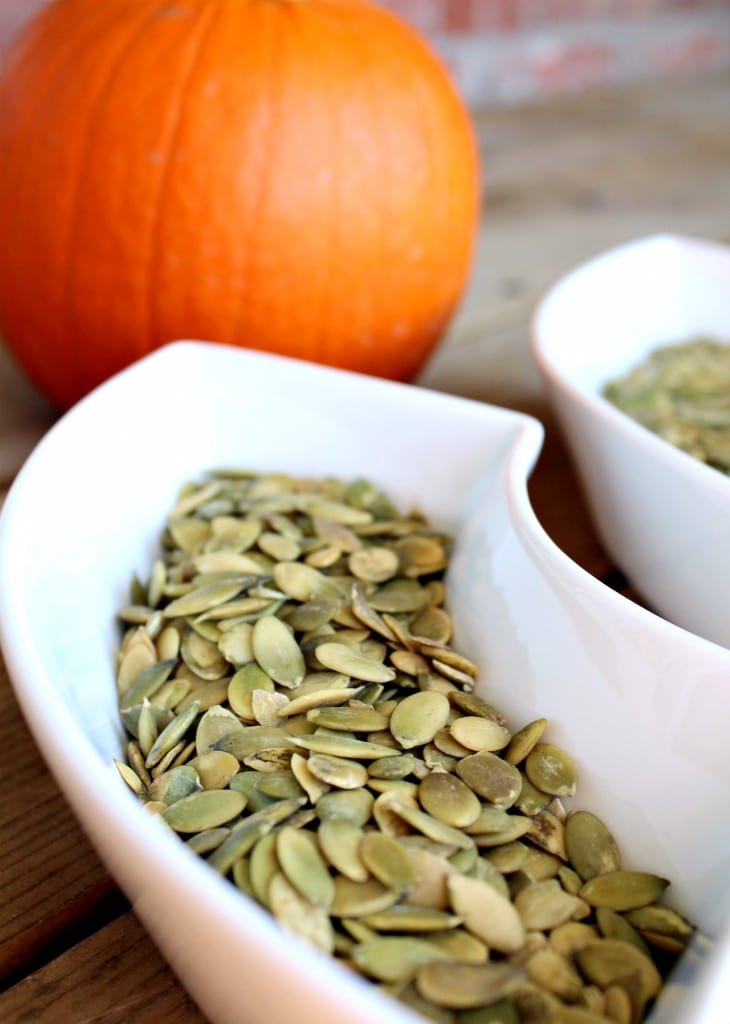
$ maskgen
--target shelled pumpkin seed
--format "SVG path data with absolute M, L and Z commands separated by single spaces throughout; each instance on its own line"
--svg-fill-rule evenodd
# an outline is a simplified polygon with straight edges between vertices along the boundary
M 612 404 L 666 441 L 706 464 L 726 474 L 730 474 L 730 343 L 712 338 L 698 337 L 656 348 L 624 375 L 605 384 L 603 394 Z
M 550 723 L 538 718 L 513 731 L 498 710 L 474 691 L 478 667 L 454 647 L 444 579 L 452 541 L 416 511 L 403 516 L 372 483 L 223 471 L 184 486 L 163 530 L 160 555 L 146 581 L 133 580 L 129 605 L 119 612 L 124 631 L 116 663 L 120 715 L 128 734 L 127 763 L 117 762 L 121 777 L 140 801 L 212 867 L 271 912 L 284 929 L 342 961 L 427 1018 L 448 1024 L 584 1021 L 636 1024 L 656 997 L 668 970 L 693 935 L 693 928 L 677 911 L 657 902 L 669 883 L 654 873 L 625 870 L 609 827 L 589 811 L 563 809 L 576 790 L 579 770 L 571 754 L 543 738 Z

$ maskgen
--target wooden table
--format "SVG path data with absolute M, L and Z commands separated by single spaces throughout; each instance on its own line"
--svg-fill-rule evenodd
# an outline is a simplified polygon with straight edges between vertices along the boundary
M 546 424 L 546 444 L 529 486 L 534 507 L 547 532 L 573 559 L 605 583 L 634 596 L 597 541 L 561 438 L 548 408 L 528 346 L 530 315 L 542 291 L 571 266 L 610 246 L 656 232 L 672 231 L 730 242 L 730 76 L 724 74 L 672 84 L 642 85 L 614 92 L 562 99 L 545 106 L 490 111 L 477 117 L 485 165 L 485 217 L 472 284 L 448 337 L 419 381 L 420 385 L 531 412 Z M 21 717 L 3 666 L 0 662 L 0 780 L 2 803 L 0 850 L 0 1020 L 6 1024 L 115 1024 L 205 1024 L 205 1019 L 165 965 L 73 819 Z M 26 454 L 53 422 L 56 414 L 30 389 L 0 350 L 0 496 L 5 493 Z

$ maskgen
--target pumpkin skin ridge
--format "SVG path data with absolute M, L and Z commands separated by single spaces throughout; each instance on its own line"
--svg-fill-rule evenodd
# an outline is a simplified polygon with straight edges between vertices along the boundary
M 65 296 L 63 308 L 65 315 L 65 331 L 68 342 L 74 335 L 79 316 L 75 311 L 77 303 L 84 304 L 84 298 L 76 299 L 76 293 L 80 290 L 76 277 L 76 262 L 75 255 L 79 248 L 76 243 L 80 225 L 84 219 L 82 212 L 83 197 L 79 185 L 86 169 L 95 135 L 101 128 L 105 107 L 115 79 L 124 65 L 126 57 L 135 44 L 136 40 L 144 36 L 150 24 L 158 18 L 158 0 L 142 0 L 138 4 L 140 19 L 117 52 L 114 62 L 108 66 L 106 79 L 91 109 L 86 125 L 86 133 L 81 147 L 80 168 L 73 208 L 66 260 Z M 92 358 L 89 371 L 82 372 L 78 359 L 75 359 L 76 389 L 87 390 L 89 374 L 94 379 L 99 379 L 101 375 L 94 372 Z M 136 358 L 151 350 L 143 342 L 131 352 L 131 358 Z M 72 345 L 68 347 L 75 358 L 76 352 Z M 117 368 L 122 368 L 120 363 Z
M 87 358 L 84 376 L 79 378 L 77 392 L 85 393 L 111 371 L 117 372 L 133 359 L 145 355 L 157 347 L 148 333 L 150 304 L 148 293 L 153 286 L 140 276 L 139 268 L 145 258 L 139 238 L 151 240 L 159 213 L 155 202 L 147 202 L 142 209 L 134 196 L 134 201 L 131 217 L 138 232 L 130 256 L 120 264 L 119 280 L 130 292 L 136 312 L 136 330 L 125 329 L 122 333 L 115 329 L 115 316 L 110 309 L 112 322 L 106 330 L 104 351 L 95 348 Z M 184 69 L 188 61 L 188 48 L 194 50 L 198 34 L 217 11 L 220 0 L 201 0 L 192 4 L 187 0 L 170 5 L 171 15 L 159 0 L 135 0 L 137 8 L 143 16 L 136 36 L 141 45 L 126 56 L 145 62 L 151 52 L 150 34 L 160 23 L 177 21 L 183 41 L 179 46 L 174 65 L 166 70 L 163 81 L 168 88 L 164 94 L 167 99 L 160 131 L 167 136 L 173 118 L 175 93 L 169 91 L 170 79 L 177 80 L 181 65 Z M 82 168 L 88 190 L 93 189 L 106 168 L 107 153 L 98 140 L 106 130 L 111 105 L 116 101 L 117 89 L 107 89 L 100 98 L 99 106 L 90 112 L 87 150 Z M 77 335 L 88 336 L 86 321 L 88 307 L 96 291 L 82 276 L 87 258 L 75 259 L 75 253 L 84 249 L 77 243 L 68 257 L 69 286 L 67 342 Z M 95 233 L 93 213 L 84 194 L 81 200 L 81 210 L 77 219 L 76 243 L 80 234 Z M 109 82 L 127 74 L 127 62 L 122 55 L 109 70 Z M 120 189 L 104 187 L 105 203 L 123 205 Z M 120 225 L 112 218 L 107 204 L 105 219 L 106 234 L 111 238 Z M 122 169 L 130 179 L 135 169 L 125 153 L 121 161 Z M 107 259 L 99 259 L 99 267 L 109 266 L 109 275 L 114 269 Z M 161 339 L 160 344 L 174 339 Z
M 373 372 L 372 366 L 363 366 L 363 353 L 366 363 L 369 359 L 366 346 L 361 344 L 359 355 L 352 356 L 351 352 L 346 357 L 339 349 L 339 341 L 325 338 L 323 343 L 334 349 L 339 356 L 337 365 L 356 370 Z M 435 339 L 440 333 L 442 325 L 447 320 L 454 305 L 455 298 L 444 309 L 443 305 L 432 312 L 428 329 L 429 336 Z M 298 355 L 308 359 L 315 359 L 322 351 L 321 343 L 317 352 L 313 348 L 314 342 L 310 342 L 309 346 L 302 351 L 303 346 L 298 346 L 296 351 L 292 352 L 287 348 L 279 349 L 283 354 Z M 386 375 L 396 376 L 400 379 L 409 379 L 415 370 L 412 366 L 385 366 Z M 433 55 L 429 48 L 423 47 L 423 60 L 433 61 Z M 383 357 L 384 342 L 382 338 L 375 343 L 379 350 L 378 355 L 379 360 Z M 469 246 L 463 262 L 468 264 L 473 247 Z M 477 205 L 476 195 L 478 188 L 472 181 L 472 187 L 475 196 L 473 202 L 475 209 Z M 259 346 L 256 340 L 249 338 L 249 347 L 265 347 L 265 345 Z M 451 103 L 455 106 L 459 103 L 452 87 Z M 398 19 L 393 19 L 400 31 L 405 27 Z M 373 203 L 371 213 L 379 209 L 379 203 Z M 382 141 L 382 133 L 372 133 Z M 371 298 L 370 304 L 375 305 L 378 298 Z M 469 123 L 465 121 L 467 132 L 469 129 Z M 311 4 L 315 14 L 319 13 Z M 387 212 L 382 219 L 387 220 Z M 406 26 L 405 31 L 411 33 Z M 473 137 L 469 140 L 473 145 Z M 410 333 L 414 333 L 413 327 Z
M 101 5 L 97 8 L 98 18 L 90 24 L 85 24 L 86 33 L 62 40 L 65 45 L 52 53 L 53 60 L 47 61 L 44 54 L 44 76 L 40 82 L 33 80 L 33 99 L 37 110 L 47 104 L 54 93 L 53 86 L 65 78 L 69 61 L 73 62 L 73 55 L 89 45 L 87 36 L 91 35 L 92 39 L 105 31 L 106 22 L 116 19 L 117 11 Z M 14 361 L 41 392 L 48 393 L 45 347 L 41 338 L 29 330 L 26 336 L 24 359 L 6 342 L 5 347 L 9 349 Z M 32 56 L 35 48 L 41 49 L 45 47 L 42 29 L 48 23 L 63 15 L 57 4 L 49 4 L 18 34 L 9 53 L 10 60 L 16 58 L 19 49 Z M 29 141 L 26 137 L 20 152 L 13 151 L 12 158 L 6 162 L 11 172 L 14 167 L 18 170 L 15 177 L 21 188 L 26 177 L 26 169 L 23 149 L 27 150 Z M 71 215 L 70 208 L 65 233 L 66 237 L 59 247 L 66 253 L 70 249 Z M 0 222 L 7 222 L 8 218 L 2 215 L 3 201 L 0 192 Z M 8 190 L 9 197 L 16 195 L 16 188 L 11 186 Z M 50 398 L 56 404 L 64 405 L 51 393 Z M 5 331 L 5 322 L 0 322 L 0 331 Z M 4 149 L 2 133 L 0 129 L 0 145 Z M 62 300 L 58 306 L 63 311 L 64 304 Z M 5 320 L 0 309 L 0 321 Z M 77 172 L 81 162 L 77 159 Z M 2 74 L 8 74 L 8 67 Z
M 172 156 L 183 116 L 187 95 L 207 40 L 216 27 L 216 14 L 220 20 L 224 11 L 224 5 L 218 0 L 210 0 L 208 18 L 200 27 L 195 46 L 191 46 L 193 52 L 186 64 L 174 103 L 174 110 L 168 110 L 167 116 L 172 125 L 169 131 L 165 152 L 161 160 L 161 170 L 148 241 L 147 299 L 145 304 L 147 309 L 147 322 L 140 334 L 139 356 L 146 354 L 154 349 L 155 325 L 160 294 L 157 282 L 156 268 L 158 264 L 155 257 L 160 247 L 161 211 L 166 182 L 171 172 Z
M 398 103 L 400 121 L 389 122 L 386 102 L 392 74 L 375 77 L 375 86 L 362 127 L 378 157 L 372 156 L 366 167 L 372 170 L 372 186 L 363 188 L 361 218 L 370 219 L 360 239 L 350 239 L 349 211 L 357 181 L 365 181 L 364 171 L 348 179 L 357 146 L 339 150 L 338 132 L 347 128 L 348 110 L 330 90 L 330 135 L 321 155 L 331 170 L 328 204 L 297 211 L 293 219 L 280 218 L 287 178 L 279 178 L 277 168 L 259 181 L 261 200 L 249 197 L 249 206 L 256 210 L 254 219 L 242 222 L 239 207 L 221 210 L 235 190 L 228 190 L 215 211 L 215 199 L 200 191 L 203 170 L 184 171 L 179 188 L 188 188 L 189 196 L 175 196 L 179 137 L 193 147 L 203 108 L 193 96 L 194 115 L 188 125 L 188 99 L 202 81 L 189 44 L 179 44 L 189 54 L 184 88 L 180 86 L 180 63 L 172 66 L 179 88 L 172 92 L 178 110 L 167 115 L 167 145 L 160 174 L 146 176 L 147 201 L 128 224 L 106 224 L 103 210 L 96 229 L 92 220 L 104 188 L 92 179 L 95 173 L 88 155 L 96 156 L 102 139 L 114 143 L 122 128 L 100 124 L 107 115 L 106 100 L 99 100 L 104 110 L 88 115 L 83 155 L 73 154 L 74 166 L 83 165 L 81 178 L 76 178 L 76 201 L 84 208 L 73 213 L 65 276 L 70 302 L 62 308 L 66 332 L 53 325 L 58 307 L 43 310 L 51 329 L 49 341 L 39 329 L 30 341 L 17 322 L 29 300 L 9 298 L 0 285 L 0 307 L 8 324 L 8 346 L 39 386 L 61 407 L 70 405 L 87 390 L 130 360 L 177 337 L 196 337 L 270 351 L 398 379 L 410 379 L 439 338 L 459 298 L 472 253 L 476 201 L 448 205 L 455 220 L 464 221 L 452 228 L 427 208 L 443 204 L 444 183 L 457 181 L 464 192 L 470 191 L 477 179 L 463 169 L 475 156 L 466 133 L 470 122 L 455 100 L 438 101 L 434 118 L 404 114 Z M 419 50 L 408 83 L 425 79 L 424 90 L 416 90 L 427 113 L 429 92 L 453 88 L 434 54 L 412 30 L 387 11 L 344 0 L 313 0 L 307 3 L 273 3 L 269 0 L 250 0 L 242 6 L 250 12 L 275 9 L 288 23 L 285 48 L 291 48 L 293 28 L 313 16 L 371 26 L 376 42 L 384 33 L 383 48 L 408 48 L 406 36 L 416 40 Z M 397 165 L 403 156 L 420 149 L 426 154 L 427 181 L 414 203 L 388 188 L 387 164 Z M 207 11 L 205 40 L 198 34 L 195 52 L 214 63 L 215 41 L 235 4 L 188 1 L 175 5 L 189 13 Z M 410 231 L 427 254 L 411 268 L 401 266 L 392 236 L 408 239 Z M 58 216 L 59 205 L 51 195 L 42 194 L 42 179 L 36 173 L 32 186 L 39 190 L 42 211 L 33 217 L 36 227 Z M 366 28 L 362 28 L 358 45 L 351 38 L 349 61 L 372 66 Z M 268 157 L 296 162 L 297 151 L 286 153 L 288 143 L 305 138 L 299 129 L 275 143 Z M 285 103 L 287 81 L 275 70 L 268 80 L 275 96 L 268 117 L 276 118 L 278 106 Z M 432 255 L 433 246 L 451 249 L 448 294 L 444 294 L 444 283 L 427 275 L 449 264 Z M 138 18 L 161 19 L 159 0 L 134 5 Z M 424 221 L 396 225 L 400 200 L 408 209 L 406 220 L 421 202 Z M 432 170 L 427 155 L 439 152 L 433 141 L 441 126 L 445 145 L 455 155 L 442 159 L 437 156 Z M 225 216 L 240 227 L 240 243 L 231 228 L 217 243 L 213 237 Z M 167 233 L 171 223 L 180 266 L 169 262 Z M 316 254 L 316 272 L 298 275 L 297 258 L 305 265 L 310 254 Z M 55 131 L 72 124 L 68 95 Z M 402 27 L 393 43 L 384 24 L 386 19 Z M 192 220 L 189 229 L 180 232 L 174 222 L 179 214 Z M 238 146 L 239 164 L 248 151 L 236 140 L 228 146 L 230 157 Z M 104 77 L 116 81 L 117 72 L 126 62 L 121 57 Z M 106 214 L 123 209 L 123 197 L 112 198 Z M 107 192 L 124 177 L 124 167 L 118 164 Z M 403 312 L 405 341 L 396 336 L 400 308 Z M 314 244 L 303 244 L 301 233 L 322 235 Z M 119 118 L 121 106 L 118 96 L 108 116 Z M 297 117 L 296 97 L 290 99 L 288 117 Z M 118 253 L 125 259 L 116 267 L 105 262 Z M 223 297 L 220 310 L 209 306 L 218 294 Z M 132 74 L 123 75 L 125 89 L 133 87 Z M 162 124 L 162 108 L 155 108 L 155 125 Z M 123 234 L 136 231 L 137 252 L 133 252 L 133 240 Z M 114 5 L 109 20 L 129 5 Z M 215 191 L 222 172 L 216 171 L 210 189 Z M 317 70 L 316 80 L 326 80 L 328 69 Z M 28 245 L 23 246 L 22 260 L 32 259 Z M 29 350 L 39 366 L 27 368 Z M 251 172 L 242 188 L 251 188 L 255 180 Z M 407 138 L 402 148 L 397 144 L 400 129 Z M 32 147 L 22 143 L 24 156 L 32 157 Z M 8 185 L 0 169 L 0 194 Z M 110 302 L 111 317 L 103 315 L 104 302 Z M 73 10 L 83 11 L 85 2 L 71 3 Z M 103 176 L 107 164 L 104 159 L 96 173 Z M 205 159 L 217 161 L 215 146 Z M 266 279 L 270 274 L 281 275 L 279 283 Z M 403 67 L 410 67 L 408 53 L 403 53 Z M 127 253 L 132 253 L 132 267 L 125 266 Z M 90 60 L 83 70 L 88 74 L 94 63 Z M 324 86 L 319 87 L 318 100 L 323 101 Z M 243 110 L 244 133 L 249 111 Z M 9 209 L 13 198 L 1 197 Z M 196 226 L 196 199 L 201 201 Z M 216 212 L 208 226 L 208 211 Z M 317 61 L 316 53 L 302 59 Z M 293 195 L 303 196 L 301 184 Z M 88 184 L 93 195 L 83 195 Z M 366 103 L 359 93 L 360 109 Z M 298 71 L 292 78 L 303 81 Z
M 435 134 L 437 126 L 432 125 L 429 114 L 430 84 L 425 97 L 419 97 L 419 91 L 427 82 L 419 70 L 415 73 L 410 59 L 402 69 L 408 77 L 404 88 L 402 79 L 398 77 L 401 95 L 406 92 L 421 128 L 420 135 Z M 403 323 L 403 333 L 406 337 L 427 330 L 429 336 L 435 340 L 440 336 L 443 326 L 450 318 L 459 296 L 460 290 L 455 282 L 452 297 L 447 304 L 442 303 L 431 311 L 428 328 L 423 317 L 418 324 Z M 377 343 L 378 358 L 385 363 L 381 368 L 383 375 L 404 381 L 412 378 L 418 367 L 406 363 L 402 357 L 406 347 L 401 342 L 396 351 L 402 356 L 393 363 L 387 362 L 391 346 L 384 346 L 381 338 Z M 381 192 L 378 196 L 379 202 L 373 204 L 373 209 L 380 212 L 382 224 L 386 224 L 394 215 L 387 207 L 387 193 Z M 385 153 L 382 163 L 388 165 L 388 135 L 396 133 L 387 127 L 372 133 Z M 385 107 L 387 89 L 382 78 L 370 82 L 380 94 L 374 107 L 382 113 Z M 465 277 L 473 255 L 474 240 L 464 248 L 462 266 L 457 275 L 458 280 Z M 421 52 L 421 61 L 440 67 L 431 48 L 417 37 Z M 473 194 L 474 218 L 478 212 L 480 177 L 476 170 L 469 187 Z M 461 101 L 452 82 L 445 76 L 445 82 L 450 88 L 449 102 L 458 110 Z M 398 254 L 387 244 L 384 250 L 385 261 L 392 264 L 398 261 Z M 474 150 L 476 165 L 476 140 L 469 121 L 465 119 L 464 124 Z M 355 358 L 344 362 L 345 367 L 357 371 L 364 370 L 359 359 Z M 399 19 L 391 16 L 399 31 L 412 36 L 412 30 Z M 398 317 L 394 314 L 391 319 L 390 342 L 395 340 Z M 423 148 L 429 154 L 438 153 L 438 147 L 426 142 Z M 371 296 L 371 305 L 376 304 L 382 296 Z M 363 344 L 360 347 L 367 360 L 367 346 Z M 387 47 L 392 49 L 392 41 L 389 36 Z M 371 365 L 365 372 L 373 372 Z M 338 365 L 344 365 L 341 357 Z M 419 356 L 419 366 L 423 360 Z
M 246 319 L 251 302 L 252 282 L 253 278 L 252 269 L 255 259 L 257 243 L 257 234 L 256 225 L 260 220 L 270 186 L 270 180 L 263 173 L 256 182 L 255 195 L 250 205 L 252 221 L 235 272 L 239 282 L 237 297 L 234 304 L 235 308 L 227 333 L 222 340 L 231 345 L 236 345 L 236 338 L 244 338 Z M 269 154 L 275 145 L 276 133 L 276 118 L 273 113 L 277 108 L 276 97 L 278 83 L 269 80 L 268 85 L 270 112 L 265 126 L 267 143 L 262 145 L 261 149 Z M 275 33 L 271 31 L 271 20 L 266 21 L 266 16 L 259 5 L 255 4 L 251 7 L 258 11 L 259 25 L 264 21 L 265 27 L 266 51 L 270 65 L 275 65 L 277 39 Z M 295 23 L 297 19 L 298 1 L 285 0 L 275 5 L 280 9 L 278 13 L 287 15 Z

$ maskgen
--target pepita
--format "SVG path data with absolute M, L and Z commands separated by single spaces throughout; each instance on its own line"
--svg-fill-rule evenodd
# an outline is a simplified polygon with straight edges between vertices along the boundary
M 227 469 L 181 489 L 147 579 L 132 578 L 116 663 L 118 710 L 127 735 L 125 763 L 115 762 L 122 779 L 148 812 L 245 895 L 269 910 L 282 927 L 372 980 L 384 991 L 437 1024 L 637 1024 L 660 989 L 664 972 L 685 949 L 695 929 L 671 907 L 657 903 L 668 882 L 648 872 L 623 870 L 617 843 L 600 818 L 562 803 L 576 792 L 579 771 L 571 754 L 550 742 L 544 717 L 513 731 L 500 711 L 475 691 L 480 667 L 453 645 L 454 624 L 447 608 L 444 575 L 452 542 L 416 511 L 403 516 L 374 484 Z

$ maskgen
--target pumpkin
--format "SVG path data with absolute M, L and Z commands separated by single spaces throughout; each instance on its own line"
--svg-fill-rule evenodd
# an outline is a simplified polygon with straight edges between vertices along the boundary
M 390 12 L 362 0 L 59 0 L 39 13 L 9 48 L 0 84 L 0 332 L 28 376 L 57 406 L 66 408 L 113 373 L 165 343 L 183 337 L 260 349 L 393 379 L 412 380 L 441 337 L 468 280 L 478 218 L 479 166 L 470 117 L 439 60 L 417 32 Z

